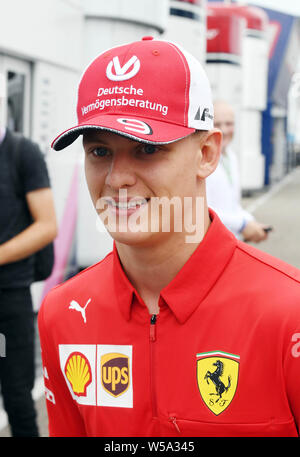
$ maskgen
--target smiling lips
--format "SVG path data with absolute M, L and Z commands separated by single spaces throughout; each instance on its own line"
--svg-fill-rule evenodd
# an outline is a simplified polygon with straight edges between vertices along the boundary
M 107 204 L 112 208 L 116 210 L 122 210 L 124 211 L 135 210 L 141 207 L 142 206 L 147 204 L 150 199 L 148 198 L 135 198 L 124 200 L 112 199 L 114 198 L 109 197 L 105 197 L 104 199 Z

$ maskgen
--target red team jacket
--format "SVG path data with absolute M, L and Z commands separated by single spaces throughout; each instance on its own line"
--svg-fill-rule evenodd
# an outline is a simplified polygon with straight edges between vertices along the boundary
M 300 421 L 300 271 L 237 240 L 224 226 L 212 211 L 213 220 L 204 239 L 178 274 L 161 292 L 159 301 L 160 311 L 156 319 L 150 316 L 144 303 L 127 278 L 120 264 L 116 248 L 105 259 L 55 288 L 46 296 L 39 313 L 39 325 L 44 373 L 50 436 L 184 436 L 299 436 Z

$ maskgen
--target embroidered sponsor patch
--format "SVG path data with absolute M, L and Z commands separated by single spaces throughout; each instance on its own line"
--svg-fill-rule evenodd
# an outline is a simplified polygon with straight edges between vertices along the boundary
M 92 376 L 90 364 L 87 358 L 83 353 L 77 352 L 72 352 L 68 358 L 65 365 L 65 374 L 71 385 L 73 391 L 75 395 L 80 396 L 86 396 L 87 390 L 88 385 L 92 382 Z
M 98 379 L 102 381 L 97 383 L 98 403 L 101 406 L 112 406 L 132 408 L 133 404 L 132 368 L 132 346 L 114 345 L 98 345 Z
M 73 398 L 77 403 L 85 405 L 121 407 L 133 408 L 132 360 L 132 346 L 126 345 L 114 345 L 64 344 L 59 346 L 59 350 L 60 366 L 69 390 Z
M 240 356 L 221 351 L 211 351 L 197 354 L 197 381 L 200 394 L 206 406 L 216 415 L 220 414 L 229 406 L 233 399 L 237 390 Z
M 85 405 L 96 405 L 96 345 L 81 344 L 67 344 L 65 345 L 59 345 L 59 350 L 60 366 L 69 390 L 73 398 L 77 403 Z

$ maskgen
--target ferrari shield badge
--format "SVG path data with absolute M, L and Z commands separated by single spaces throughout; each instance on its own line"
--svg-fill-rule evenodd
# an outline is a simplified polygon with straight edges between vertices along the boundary
M 213 351 L 197 354 L 197 381 L 199 390 L 202 398 L 207 407 L 216 415 L 221 414 L 229 405 L 233 399 L 236 392 L 238 382 L 239 364 L 240 358 L 239 356 L 221 351 Z

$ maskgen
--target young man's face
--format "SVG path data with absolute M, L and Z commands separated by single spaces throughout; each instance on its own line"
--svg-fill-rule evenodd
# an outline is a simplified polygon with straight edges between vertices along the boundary
M 156 146 L 134 141 L 113 133 L 104 131 L 91 131 L 83 135 L 83 142 L 85 153 L 85 171 L 88 186 L 93 203 L 110 233 L 115 240 L 128 245 L 141 244 L 151 245 L 157 240 L 174 234 L 174 225 L 177 220 L 177 229 L 184 210 L 184 197 L 199 197 L 203 183 L 199 176 L 199 160 L 201 160 L 201 148 L 199 144 L 199 136 L 193 134 L 183 139 L 167 145 L 160 145 Z M 165 203 L 173 202 L 167 209 L 163 207 L 161 198 Z M 177 237 L 181 233 L 175 230 Z

